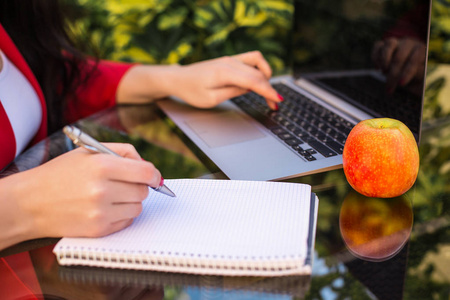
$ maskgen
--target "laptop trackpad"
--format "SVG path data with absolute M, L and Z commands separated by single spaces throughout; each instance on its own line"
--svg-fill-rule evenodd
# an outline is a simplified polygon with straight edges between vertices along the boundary
M 260 131 L 257 127 L 244 117 L 235 112 L 230 111 L 228 112 L 222 112 L 196 118 L 185 122 L 210 148 L 212 148 L 224 146 L 265 137 L 264 133 Z

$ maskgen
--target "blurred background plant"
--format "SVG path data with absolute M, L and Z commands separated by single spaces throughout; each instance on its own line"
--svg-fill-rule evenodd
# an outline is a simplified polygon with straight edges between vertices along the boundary
M 257 1 L 253 0 L 223 0 L 219 1 L 193 0 L 78 0 L 70 10 L 78 17 L 72 25 L 72 30 L 78 38 L 82 37 L 79 47 L 85 47 L 87 38 L 89 43 L 101 58 L 155 64 L 186 64 L 198 61 L 257 49 L 261 51 L 277 73 L 286 69 L 286 50 L 284 46 L 290 26 L 293 9 L 293 0 L 280 1 L 276 0 Z
M 289 66 L 290 62 L 287 44 L 293 16 L 294 0 L 112 0 L 65 0 L 74 18 L 71 27 L 80 48 L 89 53 L 104 59 L 155 64 L 187 64 L 202 60 L 259 49 L 269 62 L 275 75 L 290 72 Z M 428 76 L 424 112 L 425 120 L 450 116 L 450 90 L 449 79 L 450 69 L 447 65 L 450 61 L 450 0 L 433 1 L 429 50 Z M 332 50 L 334 55 L 347 54 L 348 45 L 342 45 L 340 53 L 339 46 L 329 42 L 342 30 L 337 23 L 321 29 L 330 32 L 328 41 L 324 41 L 321 49 L 300 48 L 293 53 L 297 60 L 312 64 L 318 63 L 312 53 L 326 54 Z M 364 47 L 364 28 L 356 20 L 354 33 L 359 33 L 361 42 L 351 47 Z M 386 2 L 386 8 L 393 12 L 406 4 L 399 2 Z M 348 2 L 358 5 L 358 1 L 334 1 L 327 4 L 340 9 Z M 296 17 L 308 19 L 308 12 L 299 12 Z M 347 55 L 341 55 L 341 59 L 346 59 Z

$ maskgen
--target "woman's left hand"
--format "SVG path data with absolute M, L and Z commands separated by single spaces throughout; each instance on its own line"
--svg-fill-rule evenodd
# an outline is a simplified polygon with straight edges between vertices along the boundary
M 233 56 L 214 59 L 179 67 L 174 76 L 175 80 L 174 89 L 170 94 L 179 98 L 191 105 L 202 108 L 211 108 L 226 100 L 243 94 L 252 91 L 264 97 L 270 108 L 277 109 L 277 102 L 283 101 L 281 97 L 268 81 L 272 74 L 272 70 L 267 62 L 259 51 L 254 51 Z
M 272 72 L 270 66 L 259 51 L 253 51 L 231 56 L 227 56 L 183 66 L 175 65 L 167 66 L 137 65 L 131 68 L 123 77 L 117 91 L 117 102 L 122 103 L 144 103 L 152 100 L 169 96 L 174 96 L 195 107 L 202 108 L 211 108 L 226 100 L 243 94 L 252 91 L 264 97 L 269 107 L 274 110 L 278 109 L 278 102 L 284 100 L 269 83 Z

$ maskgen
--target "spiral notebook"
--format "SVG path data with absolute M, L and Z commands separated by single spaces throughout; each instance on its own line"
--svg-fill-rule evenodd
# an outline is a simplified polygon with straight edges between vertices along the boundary
M 202 179 L 177 179 L 164 182 L 178 196 L 174 198 L 152 191 L 143 203 L 143 211 L 132 225 L 120 231 L 101 238 L 63 238 L 58 242 L 53 251 L 61 265 L 77 265 L 101 267 L 212 275 L 256 276 L 306 275 L 311 273 L 312 255 L 314 245 L 318 203 L 318 199 L 311 191 L 311 186 L 304 184 L 275 182 Z

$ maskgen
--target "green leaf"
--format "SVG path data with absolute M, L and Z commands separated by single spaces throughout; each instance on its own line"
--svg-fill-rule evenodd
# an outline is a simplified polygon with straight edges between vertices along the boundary
M 236 27 L 236 25 L 232 23 L 230 24 L 229 24 L 212 35 L 205 39 L 205 45 L 210 46 L 214 44 L 216 44 L 223 41 L 227 38 L 231 31 L 233 31 Z
M 179 44 L 177 48 L 169 52 L 168 56 L 167 57 L 164 61 L 164 63 L 170 64 L 174 64 L 179 62 L 180 61 L 189 54 L 192 50 L 192 46 L 189 44 L 185 42 Z
M 293 0 L 288 1 L 272 0 L 265 0 L 263 1 L 257 1 L 260 6 L 260 7 L 265 9 L 277 11 L 279 12 L 284 11 L 291 13 L 293 12 L 294 8 L 292 1 Z
M 197 8 L 194 14 L 194 24 L 199 27 L 202 28 L 207 28 L 213 20 L 214 19 L 214 15 L 209 9 L 205 8 L 199 8 L 198 10 Z
M 240 26 L 250 26 L 255 27 L 259 26 L 264 23 L 267 19 L 267 14 L 263 11 L 257 12 L 256 13 L 254 9 L 247 10 L 247 13 L 246 11 L 246 7 L 243 1 L 238 1 L 236 4 L 234 18 L 235 23 Z
M 185 21 L 188 14 L 188 9 L 185 7 L 179 7 L 179 8 L 161 15 L 158 22 L 158 29 L 163 30 L 168 30 L 168 29 L 180 27 Z
M 439 18 L 435 24 L 435 26 L 436 26 L 445 33 L 450 33 L 450 20 L 447 15 L 446 17 L 440 18 Z
M 156 59 L 148 53 L 148 52 L 141 48 L 136 47 L 132 47 L 123 52 L 123 55 L 126 56 L 133 58 L 133 60 L 138 61 L 144 63 L 152 64 L 156 63 Z
M 146 10 L 147 10 L 153 7 L 155 1 L 143 0 L 108 0 L 110 1 L 106 1 L 106 7 L 111 13 L 116 14 L 122 14 L 127 12 L 132 9 L 139 10 L 139 11 Z

